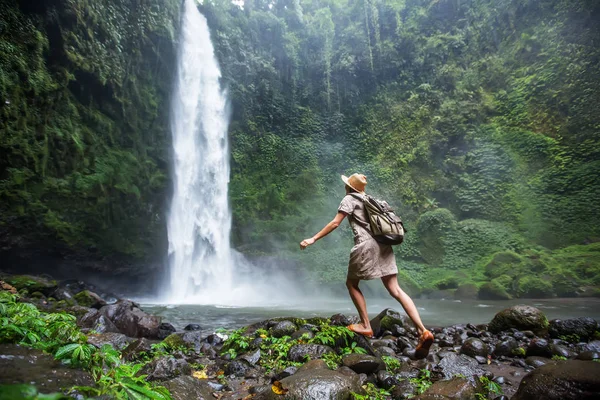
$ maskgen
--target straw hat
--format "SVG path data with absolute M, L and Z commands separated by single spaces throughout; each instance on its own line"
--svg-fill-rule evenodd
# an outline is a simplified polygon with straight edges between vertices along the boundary
M 344 176 L 346 175 L 341 175 L 341 178 L 344 183 L 359 193 L 364 194 L 364 190 L 367 184 L 367 180 L 365 175 L 356 173 L 348 177 Z

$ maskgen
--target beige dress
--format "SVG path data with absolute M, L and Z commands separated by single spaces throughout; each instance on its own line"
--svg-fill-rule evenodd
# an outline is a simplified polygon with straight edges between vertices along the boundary
M 354 235 L 354 246 L 351 251 L 347 278 L 351 279 L 370 280 L 397 273 L 398 272 L 392 246 L 381 244 L 372 238 L 368 220 L 363 202 L 351 195 L 346 195 L 341 201 L 338 211 L 346 214 Z

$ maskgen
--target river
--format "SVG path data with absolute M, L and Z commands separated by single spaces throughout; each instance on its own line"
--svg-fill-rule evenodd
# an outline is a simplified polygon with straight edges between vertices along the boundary
M 316 316 L 328 317 L 337 313 L 357 315 L 350 298 L 338 298 L 314 299 L 285 304 L 283 303 L 260 307 L 237 307 L 213 305 L 172 305 L 142 304 L 142 308 L 146 311 L 163 317 L 165 322 L 171 322 L 179 331 L 190 323 L 200 324 L 204 331 L 213 331 L 218 328 L 234 329 L 269 318 L 290 316 L 306 318 Z M 512 305 L 523 304 L 535 306 L 544 312 L 549 319 L 563 319 L 587 316 L 600 320 L 600 299 L 595 298 L 577 299 L 570 298 L 566 299 L 521 299 L 509 301 L 496 301 L 464 300 L 460 301 L 444 300 L 416 299 L 415 302 L 426 326 L 447 326 L 460 323 L 472 323 L 476 324 L 489 322 L 497 312 Z M 401 306 L 392 299 L 375 299 L 367 299 L 369 314 L 371 318 L 375 316 L 382 310 L 389 307 L 401 311 Z

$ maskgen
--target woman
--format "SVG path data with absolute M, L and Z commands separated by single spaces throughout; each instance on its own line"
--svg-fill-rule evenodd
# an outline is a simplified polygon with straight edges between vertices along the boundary
M 354 174 L 349 177 L 342 175 L 342 179 L 345 184 L 346 195 L 342 200 L 335 218 L 313 237 L 304 240 L 299 244 L 302 250 L 328 234 L 338 227 L 347 215 L 354 235 L 355 246 L 351 250 L 346 286 L 360 317 L 361 323 L 348 326 L 350 330 L 368 337 L 374 336 L 371 328 L 364 297 L 359 287 L 360 281 L 380 278 L 388 291 L 402 306 L 415 325 L 420 335 L 419 343 L 415 351 L 415 358 L 425 358 L 433 341 L 433 335 L 423 326 L 418 312 L 412 300 L 399 286 L 397 278 L 397 268 L 392 247 L 378 242 L 372 237 L 370 228 L 363 201 L 350 194 L 366 195 L 364 191 L 367 183 L 366 176 L 359 174 Z

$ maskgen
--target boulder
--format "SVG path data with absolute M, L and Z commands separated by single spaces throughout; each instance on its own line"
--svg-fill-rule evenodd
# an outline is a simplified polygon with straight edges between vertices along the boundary
M 159 380 L 159 381 L 172 379 L 182 375 L 191 375 L 192 370 L 189 364 L 184 359 L 177 359 L 171 356 L 165 356 L 157 359 L 148 364 L 142 369 L 142 373 L 148 375 L 146 379 L 149 381 L 154 381 Z
M 95 309 L 91 309 L 88 312 L 79 318 L 77 324 L 82 328 L 86 328 L 98 333 L 107 333 L 111 332 L 116 333 L 120 333 L 119 329 L 115 325 L 112 321 Z
M 286 394 L 277 394 L 271 390 L 266 390 L 259 393 L 252 400 L 294 400 L 298 399 L 307 400 L 348 400 L 352 399 L 352 392 L 362 394 L 363 390 L 360 384 L 360 380 L 359 375 L 348 375 L 337 372 L 328 369 L 322 360 L 314 360 L 307 363 L 302 367 L 298 369 L 296 373 L 279 381 Z
M 342 364 L 347 367 L 351 369 L 357 373 L 363 373 L 367 374 L 375 372 L 380 369 L 385 369 L 385 364 L 383 364 L 382 360 L 376 357 L 364 354 L 348 354 L 343 356 L 342 360 Z
M 128 361 L 132 361 L 137 359 L 144 353 L 150 353 L 152 350 L 152 345 L 159 342 L 154 342 L 145 338 L 141 338 L 134 341 L 127 346 L 122 352 L 122 357 Z
M 489 331 L 496 333 L 513 329 L 522 330 L 530 330 L 539 335 L 541 335 L 545 333 L 548 327 L 548 321 L 545 315 L 537 308 L 525 305 L 517 305 L 501 311 L 496 314 L 488 326 Z
M 481 340 L 477 338 L 471 337 L 464 342 L 460 349 L 460 353 L 474 358 L 478 356 L 482 357 L 486 357 L 490 352 L 489 346 Z
M 550 358 L 552 357 L 553 353 L 551 346 L 547 340 L 540 338 L 535 338 L 530 341 L 526 351 L 526 356 L 534 356 Z
M 515 350 L 519 347 L 517 341 L 512 337 L 507 337 L 506 339 L 501 341 L 496 344 L 493 354 L 496 357 L 504 356 L 506 357 L 510 357 L 515 355 Z
M 359 318 L 353 316 L 349 317 L 342 314 L 336 314 L 330 317 L 330 325 L 335 326 L 346 326 L 360 322 Z
M 550 359 L 544 357 L 534 356 L 530 356 L 525 359 L 525 364 L 530 366 L 534 368 L 537 368 L 547 364 L 547 363 L 552 362 Z
M 481 368 L 476 360 L 465 355 L 449 354 L 444 357 L 439 363 L 436 368 L 440 372 L 444 379 L 451 379 L 457 375 L 462 375 L 471 381 L 475 381 L 474 376 L 481 376 L 486 375 L 486 372 Z
M 395 324 L 401 327 L 412 326 L 412 323 L 408 317 L 390 308 L 387 308 L 370 321 L 373 332 L 375 336 L 379 336 L 383 331 L 387 330 L 391 331 L 394 327 Z
M 112 345 L 113 348 L 117 350 L 121 350 L 127 347 L 133 340 L 127 337 L 126 335 L 119 333 L 107 332 L 109 333 L 89 334 L 87 337 L 87 343 L 91 344 L 100 349 L 103 345 L 108 344 Z
M 25 290 L 29 293 L 39 292 L 46 296 L 48 296 L 56 290 L 57 286 L 57 281 L 38 276 L 24 275 L 15 275 L 17 276 L 12 276 L 5 279 L 5 282 L 9 284 L 18 290 L 18 291 Z
M 185 326 L 184 329 L 186 331 L 193 331 L 202 330 L 202 328 L 199 324 L 195 324 L 193 323 Z
M 550 321 L 548 332 L 551 338 L 559 338 L 573 342 L 586 341 L 594 335 L 594 333 L 598 328 L 598 323 L 593 318 L 585 317 L 580 317 L 580 318 L 561 320 L 555 319 Z
M 459 377 L 455 377 L 450 380 L 437 381 L 422 394 L 414 398 L 420 400 L 476 400 L 477 390 L 478 388 L 474 381 Z
M 288 360 L 295 362 L 304 362 L 307 355 L 312 361 L 321 357 L 325 354 L 334 352 L 332 348 L 328 346 L 324 345 L 316 344 L 297 344 L 292 346 L 288 352 Z
M 238 377 L 244 377 L 252 367 L 249 362 L 243 359 L 237 359 L 228 363 L 224 370 L 226 375 L 232 375 Z
M 161 323 L 158 328 L 158 339 L 164 339 L 170 335 L 176 332 L 176 329 L 172 324 L 168 323 Z
M 283 321 L 277 322 L 277 324 L 270 329 L 270 333 L 272 337 L 279 338 L 286 336 L 291 336 L 298 328 L 293 322 L 286 320 Z
M 73 298 L 77 303 L 78 305 L 91 308 L 99 309 L 107 304 L 105 300 L 103 300 L 100 296 L 95 293 L 88 290 L 85 290 L 80 292 L 73 296 Z
M 550 400 L 590 400 L 600 398 L 600 363 L 590 361 L 568 360 L 566 361 L 551 362 L 536 369 L 524 377 L 513 399 L 514 400 L 535 400 L 539 399 Z
M 257 350 L 249 352 L 246 353 L 240 356 L 238 357 L 248 362 L 251 365 L 256 365 L 260 359 L 261 355 L 261 351 L 262 350 L 258 349 Z
M 191 376 L 180 376 L 171 380 L 161 383 L 169 390 L 172 400 L 187 400 L 191 399 L 198 400 L 214 400 L 214 396 L 212 394 L 213 390 L 210 386 L 207 380 L 203 380 L 197 379 Z
M 128 300 L 121 300 L 114 304 L 104 306 L 100 309 L 100 313 L 111 321 L 117 328 L 120 332 L 130 337 L 144 337 L 154 339 L 159 338 L 159 328 L 161 321 L 159 317 L 148 314 L 141 310 L 137 304 Z

